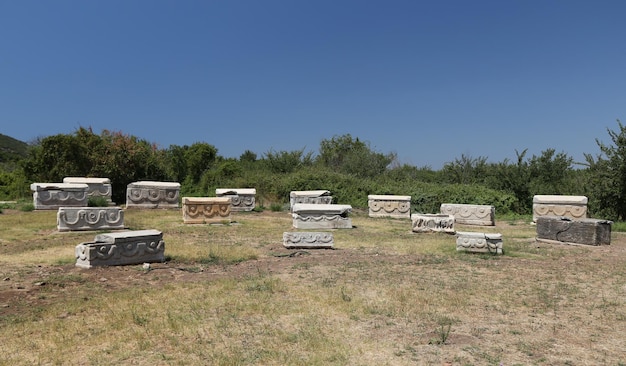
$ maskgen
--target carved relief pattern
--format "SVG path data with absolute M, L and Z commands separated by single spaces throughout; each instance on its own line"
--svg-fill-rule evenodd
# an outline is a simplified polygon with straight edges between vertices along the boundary
M 92 207 L 73 208 L 61 207 L 57 214 L 57 225 L 59 231 L 78 230 L 122 229 L 124 228 L 124 220 L 123 211 L 118 208 L 102 208 Z
M 146 240 L 145 239 L 133 242 L 129 242 L 117 244 L 105 243 L 87 243 L 79 244 L 75 250 L 75 254 L 78 266 L 86 267 L 108 265 L 115 265 L 138 264 L 146 262 L 164 261 L 164 254 L 165 244 L 162 239 Z
M 412 232 L 440 232 L 453 233 L 455 232 L 454 225 L 454 216 L 450 215 L 429 215 L 415 214 L 411 216 L 412 222 Z
M 148 188 L 127 188 L 127 205 L 130 206 L 134 205 L 156 207 L 162 206 L 167 207 L 178 207 L 179 195 L 179 189 L 170 189 Z
M 251 195 L 225 195 L 222 197 L 230 197 L 231 199 L 232 211 L 249 211 L 255 208 L 255 196 Z
M 458 251 L 465 251 L 483 253 L 487 253 L 502 254 L 502 242 L 501 238 L 489 238 L 485 236 L 480 237 L 474 236 L 464 236 L 462 235 L 457 238 L 456 243 Z
M 386 216 L 391 216 L 410 217 L 410 201 L 388 200 L 368 200 L 369 216 L 373 217 Z
M 183 205 L 183 218 L 185 223 L 222 222 L 220 221 L 226 220 L 230 221 L 231 208 L 230 203 L 226 202 L 227 203 L 187 203 Z
M 288 248 L 332 248 L 334 244 L 333 235 L 332 233 L 315 232 L 285 232 L 283 235 L 283 245 Z
M 440 210 L 442 214 L 450 215 L 454 216 L 457 223 L 475 225 L 495 225 L 494 208 L 493 206 L 483 205 L 450 204 L 442 204 Z
M 86 206 L 88 198 L 86 191 L 74 191 L 52 190 L 43 190 L 34 193 L 35 207 L 57 208 L 63 206 Z
M 569 205 L 565 204 L 561 205 L 555 204 L 534 204 L 533 206 L 534 214 L 535 218 L 541 216 L 562 216 L 569 217 L 575 219 L 579 219 L 586 218 L 587 214 L 587 206 L 577 205 Z

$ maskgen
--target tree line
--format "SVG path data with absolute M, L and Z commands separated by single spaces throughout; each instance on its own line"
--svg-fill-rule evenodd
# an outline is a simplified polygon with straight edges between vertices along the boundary
M 516 159 L 489 163 L 486 158 L 462 155 L 439 170 L 399 163 L 395 154 L 375 151 L 369 143 L 347 134 L 322 140 L 316 153 L 303 150 L 285 151 L 270 150 L 260 155 L 247 149 L 237 159 L 219 156 L 217 148 L 207 142 L 196 142 L 190 145 L 173 145 L 163 148 L 138 137 L 115 131 L 104 130 L 96 134 L 89 128 L 80 127 L 73 133 L 48 136 L 31 143 L 26 157 L 14 164 L 0 166 L 0 200 L 31 198 L 29 184 L 33 182 L 60 182 L 66 176 L 108 177 L 113 187 L 113 201 L 124 204 L 127 183 L 143 180 L 172 181 L 181 182 L 181 194 L 189 196 L 213 196 L 216 188 L 257 188 L 257 201 L 262 205 L 287 204 L 291 190 L 329 189 L 336 202 L 366 208 L 368 194 L 386 194 L 411 195 L 413 212 L 431 213 L 438 212 L 440 203 L 466 203 L 495 205 L 497 213 L 526 215 L 532 212 L 532 196 L 540 194 L 586 195 L 589 199 L 589 211 L 595 217 L 616 220 L 626 220 L 626 127 L 618 120 L 616 130 L 606 129 L 610 138 L 609 144 L 597 139 L 599 154 L 585 154 L 585 161 L 577 164 L 568 154 L 549 148 L 536 155 L 528 156 L 528 150 L 516 151 Z

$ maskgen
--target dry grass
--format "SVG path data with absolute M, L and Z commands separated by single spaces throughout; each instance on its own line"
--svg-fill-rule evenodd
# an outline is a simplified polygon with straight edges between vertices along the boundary
M 500 232 L 504 235 L 505 256 L 457 254 L 452 235 L 411 233 L 408 220 L 371 219 L 360 213 L 352 218 L 355 229 L 334 231 L 336 250 L 309 250 L 307 255 L 289 257 L 281 243 L 283 231 L 292 231 L 290 215 L 286 212 L 238 213 L 234 225 L 184 225 L 179 211 L 126 211 L 126 225 L 133 229 L 155 228 L 164 232 L 168 262 L 144 271 L 140 265 L 86 270 L 73 267 L 73 249 L 76 244 L 93 239 L 94 233 L 56 233 L 55 212 L 5 212 L 0 217 L 0 326 L 2 345 L 0 364 L 98 364 L 331 365 L 532 365 L 620 365 L 626 362 L 626 235 L 614 233 L 610 247 L 559 246 L 534 242 L 535 227 L 522 223 L 499 222 L 496 228 L 461 227 L 457 230 Z

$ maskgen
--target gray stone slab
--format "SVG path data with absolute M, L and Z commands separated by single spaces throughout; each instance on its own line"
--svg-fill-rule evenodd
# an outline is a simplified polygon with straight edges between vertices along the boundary
M 144 208 L 148 209 L 161 208 L 179 208 L 180 192 L 180 184 L 175 182 L 140 181 L 128 184 L 126 198 L 126 208 Z
M 352 228 L 352 224 L 349 215 L 352 209 L 351 205 L 325 204 L 295 204 L 292 209 L 293 227 L 300 229 L 329 229 Z
M 125 265 L 146 263 L 161 262 L 165 260 L 164 254 L 165 246 L 162 236 L 162 232 L 155 230 L 138 230 L 95 235 L 94 242 L 81 243 L 75 247 L 76 266 L 83 268 L 91 268 L 97 266 L 104 266 Z
M 456 247 L 456 251 L 461 251 L 477 253 L 482 253 L 503 254 L 503 244 L 502 235 L 498 233 L 462 232 L 457 232 Z
M 417 233 L 428 232 L 441 232 L 453 234 L 455 230 L 454 224 L 455 220 L 454 216 L 442 214 L 419 214 L 411 214 L 412 226 L 412 231 Z
M 88 185 L 84 184 L 58 183 L 31 183 L 30 188 L 33 193 L 33 202 L 35 209 L 48 210 L 56 210 L 61 207 L 86 207 L 88 204 Z
M 495 207 L 490 205 L 459 204 L 444 203 L 440 207 L 440 214 L 453 215 L 457 224 L 488 226 L 495 226 Z
M 255 208 L 256 202 L 255 197 L 256 193 L 256 189 L 252 188 L 237 188 L 233 189 L 229 188 L 217 188 L 216 191 L 216 197 L 227 197 L 231 199 L 231 211 L 236 212 L 242 212 L 251 211 Z
M 610 245 L 611 239 L 611 235 L 612 221 L 587 218 L 574 220 L 567 217 L 547 216 L 541 216 L 537 218 L 536 229 L 538 240 L 548 240 L 568 244 L 580 244 L 596 246 L 603 245 Z
M 57 229 L 60 231 L 74 231 L 97 230 L 111 230 L 124 229 L 124 213 L 122 209 L 118 207 L 59 207 L 57 214 Z
M 283 232 L 283 246 L 289 249 L 332 249 L 334 245 L 334 238 L 332 233 L 326 232 Z

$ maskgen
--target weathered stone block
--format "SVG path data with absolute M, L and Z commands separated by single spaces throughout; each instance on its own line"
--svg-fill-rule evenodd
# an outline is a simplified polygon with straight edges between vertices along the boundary
M 165 259 L 164 254 L 165 244 L 162 238 L 162 232 L 155 230 L 140 230 L 136 231 L 129 231 L 96 235 L 94 242 L 88 242 L 77 245 L 75 249 L 76 262 L 76 266 L 84 268 L 91 268 L 95 266 L 103 266 L 124 265 L 157 262 L 163 262 Z
M 458 204 L 453 204 L 443 203 L 440 208 L 440 213 L 454 216 L 456 224 L 491 226 L 495 226 L 495 207 L 488 205 Z
M 290 191 L 290 208 L 292 211 L 295 204 L 332 204 L 332 197 L 329 190 L 312 190 L 310 191 Z
M 179 208 L 180 184 L 175 182 L 138 181 L 128 184 L 127 188 L 126 203 L 126 208 Z
M 102 198 L 106 200 L 110 205 L 114 205 L 111 199 L 112 195 L 112 187 L 110 181 L 111 180 L 107 178 L 85 177 L 65 177 L 63 180 L 64 183 L 81 184 L 87 184 L 88 188 L 87 195 L 88 193 L 88 198 Z
M 436 232 L 455 233 L 454 223 L 455 219 L 453 215 L 437 214 L 411 214 L 412 226 L 412 232 Z
M 216 191 L 216 197 L 227 197 L 231 199 L 231 211 L 235 212 L 248 211 L 252 211 L 255 207 L 255 201 L 256 189 L 252 188 L 247 188 L 225 189 L 218 188 Z
M 30 186 L 31 191 L 33 191 L 33 202 L 36 209 L 48 210 L 66 206 L 71 207 L 86 207 L 88 204 L 88 186 L 84 184 L 56 183 L 32 183 Z
M 334 245 L 334 241 L 333 234 L 328 232 L 283 232 L 283 246 L 289 249 L 332 249 Z
M 368 199 L 369 217 L 386 217 L 408 219 L 411 217 L 410 208 L 411 196 L 389 195 L 368 195 Z
M 569 217 L 573 219 L 581 219 L 587 217 L 587 206 L 588 200 L 586 196 L 554 195 L 535 195 L 533 198 L 533 221 L 537 223 L 537 218 L 543 216 L 550 216 Z
M 121 208 L 117 207 L 59 207 L 57 214 L 57 227 L 59 231 L 103 230 L 124 229 L 124 214 Z
M 231 197 L 182 197 L 183 206 L 182 210 L 183 214 L 183 222 L 187 224 L 222 223 L 224 222 L 231 223 Z
M 351 205 L 327 204 L 295 204 L 292 209 L 293 227 L 301 229 L 325 229 L 352 228 L 351 220 L 349 216 L 352 209 Z
M 538 240 L 545 240 L 563 243 L 581 244 L 598 246 L 601 245 L 609 245 L 611 240 L 611 233 L 612 221 L 587 218 L 573 220 L 567 217 L 547 216 L 541 216 L 537 218 L 536 229 Z
M 457 251 L 462 251 L 480 253 L 503 254 L 503 244 L 502 235 L 499 233 L 489 233 L 467 232 L 457 232 L 456 247 Z

